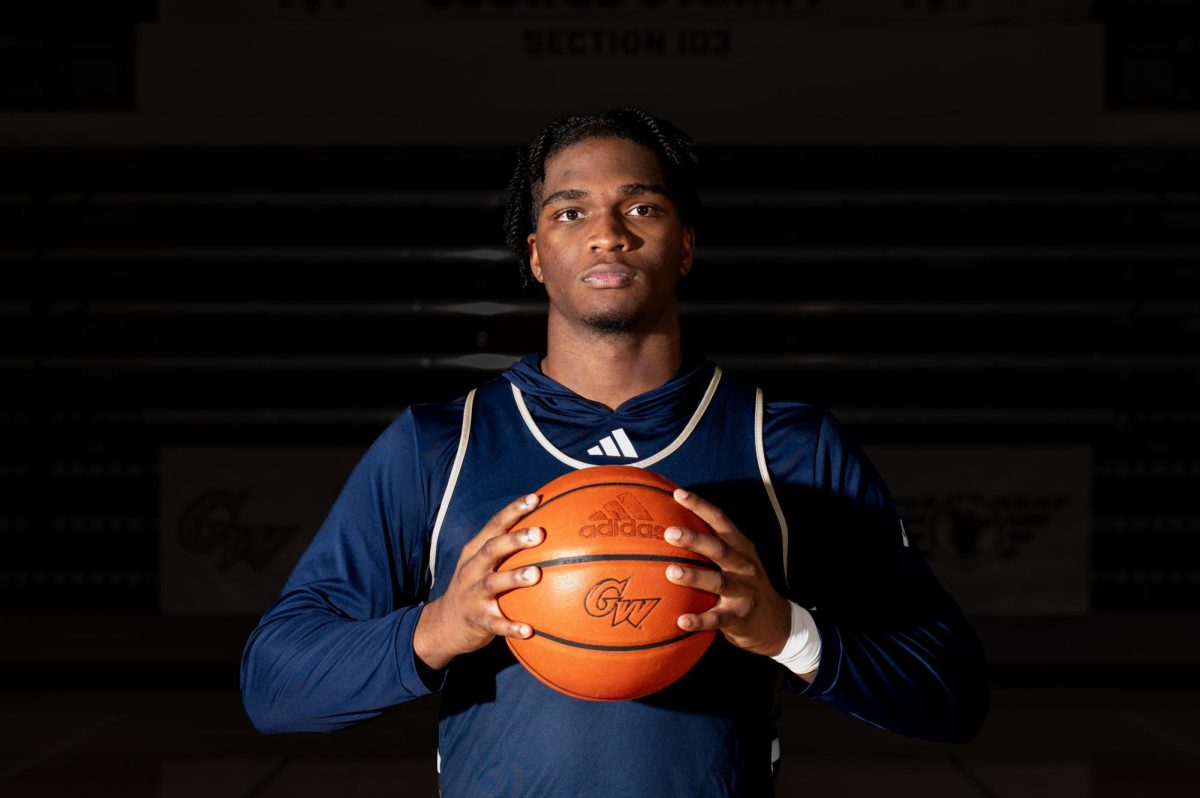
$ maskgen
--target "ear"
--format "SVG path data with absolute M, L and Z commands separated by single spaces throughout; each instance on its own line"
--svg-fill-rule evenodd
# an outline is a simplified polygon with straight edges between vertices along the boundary
M 695 238 L 695 233 L 694 228 L 689 225 L 683 227 L 682 254 L 680 269 L 680 277 L 686 277 L 693 265 L 694 260 Z
M 531 271 L 535 279 L 540 283 L 544 283 L 538 252 L 536 246 L 536 232 L 529 234 L 527 238 L 527 255 L 529 259 Z

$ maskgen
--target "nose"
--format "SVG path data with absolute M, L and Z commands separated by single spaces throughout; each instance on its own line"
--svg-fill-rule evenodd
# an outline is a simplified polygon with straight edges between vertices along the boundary
M 589 231 L 588 245 L 592 251 L 609 250 L 628 250 L 632 248 L 633 242 L 632 236 L 624 221 L 623 216 L 618 212 L 609 212 L 597 215 L 594 223 Z

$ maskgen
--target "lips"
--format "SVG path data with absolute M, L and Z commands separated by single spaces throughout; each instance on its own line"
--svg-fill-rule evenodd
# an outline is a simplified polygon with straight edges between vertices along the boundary
M 637 272 L 622 262 L 611 261 L 597 264 L 587 270 L 582 279 L 584 283 L 597 287 L 619 287 L 633 283 Z

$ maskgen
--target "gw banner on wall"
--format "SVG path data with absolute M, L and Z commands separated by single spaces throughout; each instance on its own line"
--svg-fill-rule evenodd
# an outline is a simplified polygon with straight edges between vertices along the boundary
M 365 448 L 340 446 L 289 447 L 165 446 L 161 454 L 161 610 L 168 614 L 260 614 L 277 598 L 286 578 L 320 526 Z
M 1014 615 L 1079 614 L 1088 612 L 1090 591 L 1091 451 L 1089 446 L 879 446 L 864 447 L 894 495 L 908 534 L 916 539 L 942 584 L 970 615 Z

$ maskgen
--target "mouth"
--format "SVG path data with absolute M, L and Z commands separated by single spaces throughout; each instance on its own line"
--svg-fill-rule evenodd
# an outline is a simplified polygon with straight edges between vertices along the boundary
M 596 288 L 619 288 L 633 283 L 636 278 L 636 272 L 624 264 L 615 262 L 598 264 L 587 271 L 581 281 Z

